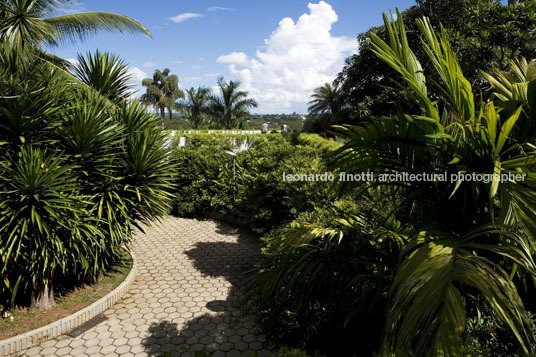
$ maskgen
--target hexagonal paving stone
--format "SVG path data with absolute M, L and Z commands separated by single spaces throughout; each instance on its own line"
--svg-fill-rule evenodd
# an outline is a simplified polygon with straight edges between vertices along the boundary
M 263 349 L 265 337 L 255 335 L 249 318 L 233 307 L 243 293 L 240 285 L 242 271 L 252 266 L 252 258 L 259 250 L 258 238 L 242 234 L 238 240 L 239 233 L 236 229 L 208 220 L 201 221 L 168 217 L 164 224 L 147 231 L 146 235 L 137 233 L 134 248 L 138 265 L 138 275 L 127 295 L 104 313 L 107 320 L 76 338 L 61 335 L 58 339 L 44 342 L 25 351 L 21 355 L 36 356 L 63 355 L 70 356 L 140 356 L 157 355 L 168 348 L 172 355 L 181 355 L 180 345 L 185 344 L 214 352 L 215 357 L 223 356 L 230 351 L 247 355 L 247 351 L 257 351 L 257 357 L 267 356 L 268 351 Z

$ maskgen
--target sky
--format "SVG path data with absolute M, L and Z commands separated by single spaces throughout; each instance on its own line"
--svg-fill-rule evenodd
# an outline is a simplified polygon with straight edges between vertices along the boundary
M 128 35 L 117 33 L 100 32 L 86 41 L 49 49 L 53 53 L 65 59 L 75 59 L 78 53 L 93 52 L 97 50 L 115 53 L 126 61 L 139 95 L 144 92 L 140 84 L 143 78 L 151 77 L 154 70 L 168 68 L 179 77 L 180 89 L 202 86 L 214 89 L 217 79 L 221 75 L 227 80 L 239 80 L 244 90 L 258 102 L 258 107 L 251 111 L 264 114 L 281 113 L 307 113 L 307 104 L 314 89 L 334 79 L 343 67 L 345 58 L 358 51 L 356 36 L 371 27 L 382 24 L 382 12 L 399 8 L 403 10 L 413 5 L 415 0 L 328 0 L 324 1 L 280 0 L 96 0 L 79 0 L 74 4 L 60 11 L 65 14 L 89 11 L 100 11 L 111 12 L 131 17 L 144 24 L 152 34 L 152 38 L 142 35 Z

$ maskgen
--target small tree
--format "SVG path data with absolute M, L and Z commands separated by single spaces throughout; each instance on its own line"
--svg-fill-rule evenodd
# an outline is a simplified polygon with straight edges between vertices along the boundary
M 208 107 L 210 90 L 206 88 L 199 87 L 197 90 L 193 87 L 188 90 L 186 90 L 187 100 L 183 102 L 178 104 L 177 106 L 185 117 L 190 123 L 193 129 L 198 129 L 203 120 L 204 116 L 208 113 Z
M 179 79 L 177 75 L 170 75 L 170 71 L 167 67 L 164 71 L 156 70 L 155 71 L 152 79 L 150 78 L 143 79 L 142 84 L 146 89 L 146 93 L 142 97 L 143 103 L 147 104 L 159 109 L 162 120 L 165 118 L 165 110 L 168 108 L 170 120 L 172 117 L 172 110 L 174 109 L 176 100 L 180 98 L 184 98 L 184 92 L 179 89 Z
M 218 125 L 223 128 L 228 129 L 239 126 L 242 121 L 249 115 L 248 109 L 255 107 L 257 107 L 257 102 L 253 99 L 247 98 L 248 92 L 239 90 L 240 85 L 240 81 L 230 81 L 228 84 L 221 76 L 218 80 L 218 85 L 220 92 L 220 96 L 211 95 L 210 100 L 211 102 L 209 108 L 210 113 Z

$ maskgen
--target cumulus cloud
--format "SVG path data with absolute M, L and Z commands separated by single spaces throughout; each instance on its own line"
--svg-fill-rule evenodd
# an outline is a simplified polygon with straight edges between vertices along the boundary
M 223 55 L 218 57 L 217 62 L 221 63 L 232 64 L 246 67 L 250 65 L 250 61 L 245 53 L 241 52 L 234 52 L 227 55 Z
M 211 7 L 207 8 L 207 11 L 233 11 L 236 9 L 230 8 L 222 7 L 214 6 L 216 7 Z
M 309 13 L 302 14 L 295 23 L 291 18 L 285 18 L 280 21 L 278 26 L 265 41 L 265 48 L 257 50 L 255 58 L 249 58 L 244 52 L 235 52 L 218 57 L 218 62 L 228 64 L 230 72 L 239 77 L 244 87 L 259 104 L 258 111 L 263 113 L 292 112 L 304 112 L 310 96 L 315 88 L 333 80 L 344 64 L 344 59 L 357 50 L 357 44 L 353 39 L 342 37 L 336 37 L 331 34 L 331 27 L 338 20 L 338 16 L 331 6 L 323 0 L 316 4 L 308 3 Z
M 141 83 L 144 78 L 148 78 L 148 76 L 146 72 L 139 68 L 135 66 L 133 66 L 128 68 L 128 72 L 131 77 L 131 79 L 128 84 L 130 85 L 135 92 L 132 97 L 137 97 L 144 93 L 141 84 Z
M 151 68 L 155 66 L 155 63 L 151 61 L 149 61 L 144 63 L 141 65 L 145 68 Z
M 68 58 L 65 60 L 71 63 L 71 65 L 76 66 L 78 66 L 79 63 L 78 59 L 72 58 Z
M 179 14 L 171 18 L 168 18 L 172 21 L 176 23 L 179 23 L 185 21 L 189 19 L 195 18 L 203 16 L 202 14 L 194 13 L 181 13 L 183 14 Z

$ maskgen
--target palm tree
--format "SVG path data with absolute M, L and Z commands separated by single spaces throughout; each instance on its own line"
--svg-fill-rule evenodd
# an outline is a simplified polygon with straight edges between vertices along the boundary
M 525 108 L 522 103 L 508 110 L 497 110 L 496 106 L 510 108 L 511 102 L 486 103 L 479 111 L 476 107 L 471 85 L 464 76 L 444 30 L 437 36 L 427 18 L 416 22 L 423 36 L 423 47 L 441 81 L 437 83 L 448 99 L 448 103 L 438 103 L 429 97 L 426 79 L 422 66 L 409 46 L 402 15 L 398 10 L 396 20 L 383 15 L 389 44 L 371 33 L 372 48 L 378 57 L 400 74 L 403 83 L 402 92 L 421 109 L 414 115 L 402 113 L 393 118 L 383 118 L 364 126 L 339 128 L 346 142 L 334 159 L 334 167 L 347 173 L 374 172 L 375 178 L 371 185 L 379 187 L 400 200 L 398 214 L 411 222 L 415 229 L 401 249 L 401 260 L 390 293 L 390 305 L 385 326 L 382 355 L 460 355 L 461 335 L 466 325 L 465 301 L 477 292 L 487 300 L 498 321 L 502 321 L 517 340 L 524 354 L 528 355 L 535 340 L 525 308 L 512 278 L 528 272 L 532 277 L 536 272 L 533 256 L 535 233 L 536 202 L 535 198 L 536 176 L 533 165 L 536 160 L 534 133 L 518 133 L 517 126 L 528 127 L 522 112 Z M 496 179 L 482 180 L 430 180 L 406 182 L 382 180 L 382 174 L 404 173 L 493 174 L 523 173 L 528 178 L 523 182 Z M 344 183 L 343 192 L 365 183 Z
M 142 97 L 142 101 L 146 104 L 159 109 L 162 120 L 165 118 L 165 109 L 168 109 L 170 120 L 172 117 L 172 111 L 175 106 L 176 99 L 184 98 L 184 92 L 180 90 L 178 84 L 179 80 L 177 75 L 170 75 L 170 71 L 167 67 L 164 71 L 156 70 L 155 71 L 152 78 L 147 78 L 143 79 L 142 84 L 143 86 L 147 87 L 146 92 Z
M 344 100 L 340 86 L 339 86 L 326 83 L 320 87 L 316 88 L 311 96 L 308 109 L 309 115 L 308 122 L 303 128 L 316 127 L 324 132 L 328 131 L 331 126 L 339 122 L 339 119 L 345 111 L 345 105 Z
M 141 33 L 151 36 L 147 28 L 140 23 L 128 17 L 105 12 L 90 12 L 53 16 L 59 11 L 61 6 L 70 2 L 69 0 L 1 0 L 0 5 L 0 40 L 9 42 L 10 47 L 21 53 L 25 50 L 36 50 L 44 57 L 48 57 L 40 49 L 42 45 L 56 46 L 62 43 L 83 40 L 100 30 L 115 31 L 131 33 Z
M 323 114 L 327 114 L 332 116 L 336 116 L 341 110 L 343 106 L 342 94 L 341 90 L 339 86 L 334 86 L 329 83 L 325 83 L 324 85 L 315 89 L 313 95 L 311 95 L 311 101 L 309 102 L 308 113 L 314 115 Z
M 208 103 L 210 91 L 208 88 L 198 87 L 197 90 L 193 87 L 186 91 L 187 97 L 187 101 L 179 104 L 178 106 L 186 118 L 191 124 L 192 128 L 195 129 L 199 128 L 204 116 L 208 111 Z
M 253 99 L 247 98 L 248 94 L 247 92 L 239 90 L 240 85 L 240 81 L 230 81 L 228 84 L 221 76 L 218 80 L 218 85 L 220 92 L 220 96 L 210 96 L 211 103 L 209 108 L 211 114 L 221 127 L 228 129 L 238 126 L 249 114 L 248 109 L 250 108 L 257 107 L 257 102 Z
M 74 68 L 74 74 L 80 81 L 96 90 L 103 96 L 116 103 L 121 101 L 131 95 L 131 87 L 128 83 L 131 77 L 128 71 L 128 65 L 118 57 L 107 52 L 103 53 L 97 50 L 93 56 L 89 51 L 85 57 L 79 53 L 78 58 L 78 62 Z

